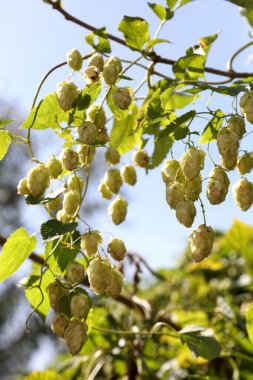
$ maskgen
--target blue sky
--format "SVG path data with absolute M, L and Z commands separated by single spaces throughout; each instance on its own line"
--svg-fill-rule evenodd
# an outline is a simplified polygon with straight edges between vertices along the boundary
M 24 114 L 28 114 L 34 94 L 41 79 L 51 67 L 65 60 L 66 52 L 72 48 L 78 48 L 84 55 L 92 50 L 85 44 L 85 37 L 89 32 L 65 20 L 48 5 L 39 0 L 11 0 L 0 2 L 0 23 L 1 27 L 0 40 L 2 55 L 0 66 L 0 96 L 15 103 Z M 104 208 L 88 222 L 95 228 L 104 231 L 111 231 L 114 235 L 124 239 L 128 248 L 141 254 L 155 267 L 162 265 L 167 266 L 172 265 L 184 247 L 191 230 L 180 225 L 165 201 L 165 193 L 159 167 L 147 176 L 138 168 L 138 184 L 126 192 L 129 203 L 127 221 L 118 227 L 113 226 L 107 215 L 108 202 L 104 203 Z M 226 62 L 233 52 L 249 41 L 249 27 L 240 15 L 237 7 L 223 0 L 200 0 L 186 6 L 179 10 L 176 16 L 163 29 L 161 36 L 174 43 L 164 45 L 157 51 L 164 56 L 175 59 L 183 55 L 186 49 L 197 42 L 199 38 L 220 31 L 219 37 L 208 58 L 208 65 L 221 69 L 226 69 Z M 95 0 L 91 1 L 77 0 L 66 0 L 64 3 L 67 10 L 74 15 L 97 27 L 107 26 L 109 32 L 120 35 L 117 31 L 117 25 L 124 15 L 144 17 L 150 24 L 150 31 L 153 36 L 159 23 L 158 19 L 147 6 L 145 0 Z M 207 223 L 216 228 L 227 229 L 235 216 L 251 224 L 252 212 L 242 213 L 232 200 L 231 188 L 227 201 L 219 206 L 209 207 L 206 201 Z M 52 75 L 43 88 L 41 96 L 54 91 L 58 82 L 66 78 L 69 72 L 66 67 Z M 251 53 L 250 49 L 239 57 L 235 65 L 239 71 L 253 71 L 253 62 L 246 63 L 247 56 Z M 228 112 L 231 112 L 231 103 L 228 98 L 214 96 L 210 106 L 214 108 L 221 108 Z M 113 54 L 123 58 L 136 57 L 136 53 L 130 52 L 125 48 L 113 43 Z M 183 145 L 179 142 L 174 149 L 175 158 L 179 158 L 184 149 Z M 142 79 L 140 70 L 132 70 L 130 76 L 137 76 L 137 83 Z M 195 228 L 202 223 L 202 216 L 199 211 L 193 226 Z M 207 159 L 205 177 L 211 168 L 211 163 Z M 159 66 L 160 70 L 170 73 L 170 67 Z M 231 182 L 240 178 L 236 173 L 230 176 Z M 47 142 L 40 134 L 40 147 Z M 126 156 L 121 160 L 128 163 L 132 157 Z M 205 128 L 202 120 L 195 128 Z M 204 107 L 207 101 L 207 97 L 199 102 Z M 39 227 L 30 225 L 31 233 Z M 251 138 L 249 136 L 245 146 L 250 145 Z M 213 153 L 217 158 L 217 149 L 213 148 Z M 212 80 L 215 78 L 209 75 L 208 79 Z M 144 91 L 139 95 L 144 95 Z

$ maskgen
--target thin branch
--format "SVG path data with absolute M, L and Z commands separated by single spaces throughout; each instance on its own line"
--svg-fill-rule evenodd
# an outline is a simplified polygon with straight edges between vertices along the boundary
M 228 71 L 231 72 L 235 72 L 233 68 L 233 63 L 236 57 L 243 51 L 252 45 L 253 45 L 253 41 L 250 41 L 250 42 L 246 44 L 240 48 L 232 55 L 227 64 Z
M 99 28 L 97 28 L 73 16 L 63 9 L 59 1 L 55 2 L 52 0 L 48 0 L 48 2 L 52 7 L 52 8 L 56 10 L 61 14 L 62 14 L 67 21 L 70 21 L 86 29 L 96 33 Z M 204 70 L 205 72 L 220 76 L 222 76 L 233 79 L 238 78 L 247 78 L 253 75 L 253 73 L 229 71 L 226 71 L 208 67 L 205 67 Z M 144 57 L 147 57 L 155 63 L 161 63 L 169 65 L 173 65 L 178 61 L 171 59 L 162 57 L 158 55 L 154 52 L 141 51 Z M 118 37 L 109 33 L 106 33 L 107 38 L 115 42 L 127 47 L 126 41 Z

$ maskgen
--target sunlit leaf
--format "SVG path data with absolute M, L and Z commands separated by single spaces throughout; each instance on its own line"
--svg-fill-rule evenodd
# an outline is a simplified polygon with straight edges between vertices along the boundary
M 105 28 L 98 29 L 94 32 L 86 36 L 86 42 L 90 45 L 97 51 L 103 53 L 110 53 L 111 51 L 110 41 L 109 41 L 107 37 L 106 28 L 104 27 Z M 95 40 L 97 37 L 98 42 L 96 44 Z
M 8 151 L 9 147 L 11 143 L 11 137 L 9 132 L 4 130 L 0 130 L 0 160 L 2 160 Z
M 147 22 L 143 19 L 139 17 L 134 17 L 124 16 L 123 20 L 121 21 L 119 25 L 118 30 L 122 32 L 125 38 L 126 42 L 127 45 L 133 50 L 141 50 L 146 42 L 149 41 L 149 26 Z
M 177 92 L 172 90 L 174 89 L 169 88 L 161 94 L 161 98 L 160 96 L 162 106 L 164 110 L 164 111 L 168 111 L 178 109 L 184 108 L 185 107 L 189 104 L 194 101 L 195 97 L 196 96 L 189 95 L 183 92 Z
M 221 347 L 219 343 L 215 338 L 212 329 L 206 329 L 200 326 L 190 325 L 179 331 L 180 336 L 182 341 L 187 344 L 189 348 L 192 352 L 194 356 L 199 356 L 209 360 L 211 360 L 219 356 L 221 351 Z
M 165 137 L 161 139 L 157 139 L 155 142 L 154 150 L 152 156 L 152 161 L 150 166 L 148 167 L 153 169 L 158 166 L 166 157 L 173 143 L 173 139 L 168 136 Z
M 13 232 L 12 234 L 7 240 L 3 247 L 0 257 L 0 282 L 4 280 L 16 272 L 23 263 L 30 255 L 35 248 L 37 243 L 37 241 L 35 237 L 30 236 L 24 228 L 20 228 Z
M 138 122 L 137 118 L 138 108 L 135 106 L 131 112 L 129 112 L 125 118 L 120 120 L 115 119 L 113 125 L 110 136 L 110 145 L 118 150 L 120 154 L 124 154 L 131 150 L 134 146 L 140 142 L 141 134 L 142 132 L 140 128 L 138 131 Z
M 215 140 L 218 132 L 221 127 L 223 119 L 224 113 L 219 109 L 218 109 L 213 117 L 208 123 L 203 132 L 199 141 L 199 144 L 205 144 Z

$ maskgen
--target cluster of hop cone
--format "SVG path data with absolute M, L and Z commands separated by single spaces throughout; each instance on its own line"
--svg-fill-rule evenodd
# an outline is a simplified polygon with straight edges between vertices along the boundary
M 241 177 L 233 186 L 233 193 L 235 201 L 242 211 L 246 211 L 252 206 L 253 200 L 253 185 L 244 175 L 251 172 L 253 165 L 253 158 L 252 153 L 245 152 L 241 157 L 238 153 L 240 142 L 246 131 L 244 118 L 251 123 L 253 123 L 253 92 L 249 91 L 244 94 L 240 100 L 241 111 L 243 116 L 234 115 L 230 117 L 225 127 L 220 128 L 217 134 L 217 145 L 220 155 L 220 165 L 216 165 L 210 172 L 206 189 L 206 196 L 211 205 L 217 205 L 225 201 L 228 191 L 230 183 L 227 173 L 237 167 Z M 179 222 L 186 227 L 191 227 L 194 221 L 196 214 L 196 208 L 194 203 L 198 200 L 202 190 L 203 179 L 200 171 L 204 168 L 205 154 L 204 150 L 199 147 L 192 147 L 182 154 L 179 161 L 175 159 L 167 160 L 162 169 L 162 178 L 166 185 L 166 200 L 169 206 L 176 211 L 176 216 Z M 193 257 L 196 262 L 200 262 L 210 255 L 213 247 L 214 235 L 212 227 L 202 224 L 192 232 L 189 238 L 190 249 Z
M 52 320 L 51 328 L 54 333 L 65 340 L 69 350 L 73 355 L 79 353 L 86 341 L 88 329 L 87 320 L 92 303 L 90 296 L 80 285 L 85 281 L 85 268 L 80 262 L 74 261 L 70 261 L 66 268 L 65 278 L 58 277 L 54 282 L 50 283 L 47 288 L 51 308 L 56 312 Z M 85 232 L 81 237 L 81 248 L 86 255 L 91 259 L 86 270 L 90 288 L 94 293 L 100 295 L 104 293 L 113 298 L 117 298 L 121 291 L 123 283 L 123 274 L 112 264 L 108 258 L 97 255 L 99 246 L 103 241 L 102 235 L 96 230 Z M 126 252 L 126 248 L 123 241 L 116 238 L 112 238 L 107 247 L 107 251 L 114 260 L 119 261 L 124 259 Z

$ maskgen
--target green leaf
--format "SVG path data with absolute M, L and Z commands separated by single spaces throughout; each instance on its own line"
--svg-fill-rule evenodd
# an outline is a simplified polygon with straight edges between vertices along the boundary
M 121 109 L 116 106 L 113 100 L 112 93 L 112 91 L 110 91 L 106 98 L 107 102 L 107 103 L 115 118 L 120 119 L 126 118 L 130 110 L 132 110 L 134 106 L 134 102 L 132 101 L 128 109 L 124 110 Z M 131 88 L 127 87 L 131 94 L 132 91 Z
M 62 108 L 59 105 L 56 93 L 52 93 L 48 95 L 42 100 L 41 100 L 38 106 L 34 107 L 24 122 L 19 129 L 24 129 L 31 128 L 41 130 L 49 128 L 59 128 L 58 122 L 59 123 L 68 121 L 68 113 L 64 112 Z
M 194 356 L 200 356 L 206 359 L 211 360 L 219 356 L 221 351 L 221 347 L 219 343 L 215 338 L 212 329 L 206 329 L 200 326 L 190 325 L 179 331 L 179 334 L 182 341 L 187 344 L 189 348 L 192 352 Z
M 243 15 L 247 20 L 251 27 L 253 27 L 253 4 L 251 7 L 244 9 L 241 10 L 242 17 Z
M 234 221 L 232 226 L 226 233 L 219 242 L 219 247 L 226 256 L 232 252 L 236 252 L 244 258 L 246 262 L 246 266 L 249 271 L 253 274 L 253 247 L 252 243 L 253 229 L 251 225 L 248 225 L 236 219 Z
M 9 132 L 4 130 L 0 130 L 0 160 L 2 160 L 6 154 L 8 150 L 11 143 L 11 137 Z
M 63 186 L 59 188 L 52 193 L 48 197 L 44 198 L 36 198 L 31 195 L 28 195 L 25 199 L 26 204 L 31 205 L 38 205 L 45 204 L 56 198 L 66 190 Z
M 148 41 L 146 46 L 147 50 L 151 49 L 152 48 L 156 45 L 162 43 L 170 43 L 170 41 L 166 39 L 160 39 L 156 38 Z
M 167 12 L 165 7 L 163 5 L 154 3 L 149 3 L 148 1 L 148 5 L 154 12 L 159 18 L 161 21 L 165 21 L 167 16 Z
M 230 2 L 244 8 L 251 8 L 253 7 L 252 0 L 227 0 Z
M 110 136 L 110 143 L 112 147 L 118 150 L 121 155 L 126 153 L 131 150 L 134 146 L 140 142 L 141 138 L 141 133 L 142 133 L 141 129 L 137 130 L 138 124 L 137 116 L 138 112 L 138 107 L 135 106 L 131 112 L 129 112 L 127 116 L 123 119 L 119 120 L 115 119 L 113 125 Z
M 2 127 L 14 121 L 15 120 L 0 120 L 0 127 Z
M 246 327 L 249 339 L 251 342 L 252 344 L 253 342 L 253 304 L 251 304 L 246 313 Z
M 77 99 L 76 103 L 76 107 L 69 111 L 65 112 L 59 105 L 56 93 L 52 93 L 48 95 L 40 102 L 38 106 L 34 107 L 24 122 L 19 129 L 24 129 L 31 128 L 41 130 L 49 128 L 55 129 L 59 129 L 59 125 L 63 122 L 68 123 L 73 123 L 74 125 L 78 125 L 83 122 L 78 118 L 84 119 L 86 110 L 97 98 L 100 92 L 102 87 L 100 82 L 96 82 L 88 86 L 86 86 Z
M 174 92 L 172 88 L 169 88 L 162 93 L 160 97 L 161 101 L 161 104 L 164 110 L 167 111 L 184 108 L 185 107 L 189 104 L 194 101 L 195 97 L 196 96 L 189 95 L 183 92 Z
M 173 142 L 172 138 L 168 137 L 164 137 L 166 138 L 156 140 L 155 143 L 154 151 L 152 155 L 152 162 L 149 168 L 152 169 L 156 167 L 162 163 L 162 162 L 166 157 L 172 146 Z
M 111 52 L 111 48 L 110 43 L 107 37 L 106 28 L 104 27 L 100 29 L 98 29 L 94 32 L 86 36 L 86 42 L 90 45 L 97 51 L 103 53 L 109 53 Z M 98 40 L 98 42 L 96 45 L 95 40 L 96 36 Z
M 179 0 L 167 0 L 167 4 L 170 9 L 173 9 L 176 5 L 178 1 Z
M 48 220 L 48 221 L 44 223 L 41 225 L 41 229 L 40 231 L 43 239 L 45 240 L 58 236 L 63 235 L 69 232 L 71 232 L 78 226 L 77 222 L 68 223 L 64 224 L 61 222 L 57 220 Z
M 118 30 L 122 32 L 125 38 L 126 42 L 127 45 L 133 50 L 141 50 L 146 42 L 149 41 L 150 36 L 149 35 L 149 24 L 143 19 L 139 17 L 134 17 L 124 16 L 123 20 L 119 23 Z
M 175 128 L 174 135 L 175 140 L 181 140 L 185 138 L 189 133 L 189 131 L 188 127 L 180 127 L 176 129 Z
M 45 255 L 45 259 L 47 259 L 47 262 L 53 272 L 62 275 L 64 272 L 68 263 L 74 260 L 80 251 L 80 239 L 80 235 L 77 230 L 73 235 L 73 241 L 77 241 L 75 244 L 71 244 L 71 241 L 67 241 L 64 245 L 57 240 L 53 240 L 49 241 L 46 245 Z M 53 255 L 50 254 L 53 252 Z
M 166 128 L 162 130 L 158 138 L 162 138 L 172 133 L 177 128 L 189 120 L 193 119 L 195 117 L 196 113 L 195 109 L 190 111 L 178 117 L 170 122 L 170 124 L 165 127 Z
M 43 321 L 45 321 L 47 315 L 50 310 L 50 303 L 48 295 L 47 288 L 49 284 L 55 281 L 55 279 L 53 275 L 47 268 L 42 275 L 36 275 L 32 274 L 28 279 L 25 285 L 26 285 L 25 295 L 31 307 L 33 308 Z M 40 272 L 40 268 L 38 268 L 37 272 Z
M 207 55 L 213 43 L 217 38 L 218 34 L 207 36 L 199 39 L 199 45 L 194 46 L 190 48 L 186 51 L 186 55 L 178 59 L 178 61 L 174 64 L 172 68 L 174 73 L 177 78 L 187 80 L 194 80 L 204 76 L 204 71 Z
M 221 127 L 224 114 L 220 109 L 218 109 L 213 117 L 208 123 L 203 132 L 199 141 L 199 144 L 205 144 L 215 140 L 217 136 L 217 133 L 220 128 Z
M 29 256 L 32 252 L 36 246 L 37 242 L 35 237 L 29 236 L 27 232 L 24 228 L 19 228 L 9 237 L 3 247 L 2 252 L 0 258 L 0 282 L 4 280 L 10 276 L 17 271 L 22 264 Z
M 63 380 L 63 378 L 55 372 L 50 370 L 48 371 L 36 371 L 31 373 L 27 376 L 22 379 L 24 380 Z M 42 1 L 46 2 L 45 0 Z

